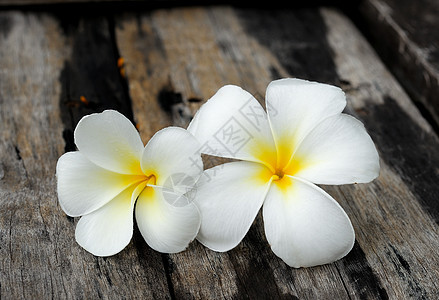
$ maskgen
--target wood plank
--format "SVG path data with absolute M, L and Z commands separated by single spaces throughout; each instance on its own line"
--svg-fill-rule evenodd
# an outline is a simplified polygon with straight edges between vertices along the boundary
M 175 296 L 201 298 L 224 297 L 252 298 L 258 296 L 313 298 L 395 299 L 406 298 L 435 298 L 437 294 L 438 259 L 436 250 L 438 245 L 437 208 L 432 206 L 438 194 L 434 191 L 430 196 L 425 188 L 439 176 L 434 168 L 438 158 L 434 151 L 438 145 L 438 138 L 407 96 L 351 22 L 335 11 L 307 9 L 291 11 L 269 10 L 242 10 L 225 7 L 156 10 L 150 13 L 129 14 L 116 20 L 116 37 L 121 54 L 125 59 L 127 76 L 134 107 L 155 106 L 162 88 L 172 86 L 172 93 L 179 95 L 179 103 L 194 112 L 201 103 L 192 103 L 189 99 L 207 99 L 222 85 L 228 83 L 239 84 L 262 100 L 267 83 L 277 77 L 295 76 L 342 85 L 347 92 L 349 100 L 349 112 L 362 119 L 370 130 L 382 157 L 381 177 L 373 183 L 336 187 L 325 187 L 347 211 L 357 232 L 357 243 L 353 250 L 345 259 L 326 266 L 298 270 L 290 268 L 272 254 L 264 237 L 262 221 L 259 216 L 243 243 L 228 253 L 211 252 L 195 241 L 185 253 L 169 255 L 170 275 Z M 139 123 L 147 122 L 146 108 L 133 111 Z M 414 144 L 405 142 L 405 132 L 418 132 Z M 170 123 L 181 124 L 181 120 L 168 114 Z M 431 167 L 426 169 L 424 164 L 418 164 L 426 156 Z M 398 156 L 392 159 L 396 147 Z M 428 175 L 431 180 L 421 183 Z M 406 124 L 401 130 L 401 121 Z
M 15 6 L 38 5 L 45 5 L 62 4 L 60 5 L 69 4 L 84 4 L 99 3 L 106 4 L 104 3 L 119 2 L 119 3 L 123 1 L 120 0 L 0 0 L 0 6 Z M 127 0 L 123 2 L 140 2 L 145 0 Z M 153 0 L 154 3 L 158 0 Z
M 193 111 L 200 105 L 187 100 L 192 99 L 208 99 L 222 84 L 233 83 L 250 87 L 262 95 L 270 76 L 270 53 L 263 51 L 258 58 L 252 58 L 252 48 L 258 46 L 252 39 L 248 39 L 230 8 L 186 8 L 182 9 L 160 10 L 140 15 L 136 21 L 130 13 L 116 22 L 116 36 L 121 54 L 125 59 L 127 75 L 134 107 L 144 107 L 138 112 L 134 109 L 136 119 L 140 124 L 148 122 L 147 108 L 159 100 L 159 91 L 172 84 L 175 93 L 181 94 L 181 103 Z M 289 268 L 273 255 L 263 234 L 261 218 L 258 218 L 257 226 L 238 247 L 228 253 L 217 253 L 207 249 L 195 241 L 186 252 L 168 256 L 173 267 L 170 273 L 176 298 L 214 298 L 247 297 L 251 298 L 276 296 L 280 297 L 322 295 L 344 298 L 348 296 L 336 268 L 326 266 L 307 272 L 296 292 L 293 282 L 295 270 Z M 179 118 L 172 117 L 171 123 L 180 123 Z M 143 90 L 144 95 L 138 98 L 137 89 Z M 310 292 L 310 278 L 314 284 L 314 290 Z M 324 284 L 327 280 L 334 281 L 330 286 Z M 235 39 L 241 42 L 231 47 Z M 326 287 L 317 291 L 319 284 Z
M 339 12 L 327 9 L 273 10 L 252 10 L 223 7 L 200 8 L 190 7 L 130 13 L 115 20 L 96 15 L 70 17 L 66 14 L 26 13 L 7 11 L 0 13 L 0 243 L 0 297 L 8 299 L 33 298 L 247 298 L 434 299 L 438 297 L 438 246 L 439 240 L 437 195 L 438 137 L 354 26 Z M 228 83 L 241 85 L 262 100 L 267 85 L 273 78 L 295 76 L 341 85 L 346 90 L 349 102 L 348 111 L 364 121 L 380 151 L 382 168 L 380 177 L 372 183 L 337 187 L 323 187 L 345 208 L 357 232 L 357 242 L 352 252 L 345 258 L 333 264 L 307 269 L 291 269 L 272 253 L 265 239 L 261 215 L 242 243 L 228 253 L 215 253 L 195 242 L 182 254 L 162 255 L 148 248 L 136 228 L 131 244 L 117 256 L 97 259 L 79 247 L 73 239 L 77 219 L 67 218 L 57 203 L 54 173 L 57 158 L 66 150 L 73 150 L 72 130 L 82 115 L 108 108 L 118 109 L 136 122 L 145 141 L 158 129 L 170 125 L 185 126 L 196 109 L 222 85 Z M 124 58 L 124 72 L 117 65 L 119 54 Z
M 58 5 L 62 6 L 67 5 L 94 5 L 102 7 L 107 7 L 111 5 L 127 8 L 135 8 L 133 9 L 146 8 L 150 9 L 153 8 L 167 6 L 165 7 L 176 6 L 187 6 L 200 5 L 200 1 L 193 0 L 187 1 L 152 0 L 0 0 L 0 6 L 10 6 L 17 7 L 34 6 L 32 7 L 43 6 Z M 345 8 L 347 4 L 339 0 L 310 0 L 304 4 L 292 3 L 287 3 L 283 1 L 276 1 L 276 6 L 289 7 L 300 7 L 307 6 L 309 7 L 321 5 L 344 5 Z M 211 5 L 225 4 L 228 2 L 220 1 L 212 1 L 204 4 Z M 261 7 L 262 3 L 251 3 L 250 7 Z M 245 5 L 249 5 L 246 2 Z
M 380 54 L 385 62 L 414 99 L 418 101 L 435 121 L 435 127 L 439 129 L 439 100 L 437 96 L 439 92 L 439 2 L 432 0 L 410 1 L 378 0 L 367 0 L 361 2 L 360 11 L 364 27 L 374 46 Z
M 360 185 L 341 187 L 338 194 L 346 196 L 349 216 L 355 215 L 357 230 L 357 240 L 362 247 L 369 262 L 383 283 L 390 298 L 412 297 L 418 299 L 437 298 L 439 289 L 435 279 L 439 274 L 437 257 L 438 227 L 438 216 L 439 210 L 436 202 L 439 191 L 431 183 L 437 179 L 438 174 L 434 167 L 439 160 L 439 155 L 434 153 L 438 143 L 438 138 L 429 125 L 415 108 L 410 100 L 383 65 L 377 64 L 378 58 L 364 39 L 355 39 L 359 32 L 346 25 L 346 20 L 333 12 L 324 10 L 325 19 L 331 29 L 328 38 L 334 52 L 338 73 L 344 79 L 349 82 L 348 95 L 350 99 L 350 107 L 365 123 L 378 147 L 381 157 L 381 175 L 373 184 L 365 186 Z M 424 182 L 425 178 L 430 176 L 433 181 Z M 359 60 L 358 53 L 362 54 Z
M 59 207 L 56 192 L 55 168 L 58 157 L 66 150 L 72 150 L 72 129 L 83 114 L 109 108 L 116 108 L 128 115 L 132 114 L 130 105 L 124 97 L 108 22 L 103 18 L 79 19 L 63 29 L 60 21 L 52 15 L 41 13 L 25 13 L 9 11 L 0 13 L 0 23 L 4 25 L 0 34 L 0 170 L 0 297 L 6 299 L 95 298 L 170 298 L 162 256 L 146 246 L 137 230 L 131 244 L 121 254 L 107 258 L 97 258 L 83 250 L 75 241 L 74 235 L 77 219 L 67 217 Z M 88 105 L 80 101 L 80 95 L 88 98 Z

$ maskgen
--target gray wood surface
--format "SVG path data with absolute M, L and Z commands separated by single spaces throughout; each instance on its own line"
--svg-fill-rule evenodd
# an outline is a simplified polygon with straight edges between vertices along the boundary
M 267 10 L 233 8 L 225 6 L 158 9 L 123 13 L 115 15 L 92 11 L 81 15 L 58 11 L 0 11 L 0 297 L 6 299 L 118 299 L 122 298 L 171 299 L 264 298 L 333 299 L 435 299 L 439 297 L 439 257 L 439 218 L 438 189 L 439 141 L 437 135 L 355 26 L 340 11 L 323 8 Z M 157 130 L 169 125 L 186 126 L 196 109 L 224 84 L 231 83 L 242 86 L 262 101 L 266 86 L 271 80 L 287 76 L 304 78 L 339 85 L 345 90 L 348 98 L 348 112 L 362 120 L 376 144 L 381 158 L 381 176 L 372 183 L 346 186 L 323 186 L 347 212 L 356 231 L 356 243 L 351 253 L 342 260 L 324 266 L 302 269 L 291 269 L 272 253 L 264 235 L 262 217 L 258 217 L 242 243 L 228 253 L 215 253 L 195 241 L 185 252 L 170 255 L 157 253 L 148 247 L 135 227 L 132 242 L 120 254 L 107 258 L 97 258 L 83 250 L 74 240 L 75 219 L 67 217 L 59 207 L 56 195 L 55 165 L 59 156 L 74 149 L 73 129 L 83 115 L 109 108 L 118 109 L 136 124 L 144 142 Z M 218 163 L 205 157 L 207 164 Z
M 386 0 L 366 0 L 361 3 L 360 10 L 364 27 L 373 44 L 391 70 L 403 84 L 414 100 L 416 100 L 425 111 L 434 121 L 435 128 L 439 128 L 439 20 L 439 2 L 435 0 L 406 1 Z

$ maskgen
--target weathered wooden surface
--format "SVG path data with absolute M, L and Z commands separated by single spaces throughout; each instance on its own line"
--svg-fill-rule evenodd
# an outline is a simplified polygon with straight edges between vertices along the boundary
M 439 2 L 435 0 L 407 1 L 383 0 L 364 0 L 360 7 L 361 14 L 365 23 L 364 29 L 370 37 L 383 59 L 415 100 L 420 102 L 429 114 L 434 119 L 436 128 L 439 128 L 439 16 Z
M 439 225 L 438 180 L 439 138 L 361 35 L 345 16 L 332 9 L 268 10 L 235 9 L 228 7 L 190 7 L 131 12 L 112 17 L 93 12 L 72 17 L 59 13 L 0 11 L 0 255 L 0 297 L 7 299 L 34 298 L 148 298 L 205 299 L 228 298 L 371 299 L 435 299 L 439 297 Z M 365 123 L 381 154 L 381 176 L 372 183 L 324 188 L 340 203 L 350 217 L 357 234 L 355 248 L 344 259 L 329 265 L 304 269 L 291 269 L 272 253 L 264 236 L 262 218 L 258 218 L 243 242 L 228 253 L 216 253 L 195 242 L 183 253 L 169 255 L 156 253 L 148 247 L 136 228 L 131 244 L 118 255 L 107 258 L 96 258 L 78 246 L 74 240 L 74 231 L 77 219 L 67 218 L 57 203 L 54 173 L 57 157 L 73 148 L 72 129 L 83 115 L 108 108 L 118 109 L 136 124 L 145 142 L 157 130 L 169 125 L 185 126 L 197 108 L 221 86 L 228 83 L 239 84 L 262 101 L 266 86 L 272 80 L 287 75 L 340 85 L 346 91 L 349 104 L 347 110 Z
M 1 158 L 0 203 L 0 245 L 1 261 L 0 266 L 1 298 L 14 299 L 86 298 L 93 299 L 109 296 L 115 298 L 127 296 L 138 298 L 170 297 L 161 255 L 146 246 L 140 235 L 136 234 L 128 249 L 119 255 L 117 260 L 96 258 L 80 249 L 74 241 L 74 228 L 77 220 L 67 217 L 57 204 L 55 174 L 56 158 L 66 150 L 72 150 L 72 128 L 82 115 L 109 107 L 118 109 L 129 116 L 132 111 L 123 94 L 123 84 L 119 78 L 111 35 L 107 20 L 100 18 L 82 18 L 63 28 L 59 19 L 46 14 L 5 12 L 0 14 L 1 24 L 8 24 L 0 34 L 0 113 L 1 135 L 0 154 Z M 88 109 L 80 100 L 80 96 L 86 96 L 90 103 Z
M 0 0 L 0 6 L 21 6 L 36 5 L 69 4 L 75 4 L 80 3 L 78 4 L 89 3 L 110 3 L 115 2 L 120 3 L 124 1 L 118 0 Z M 127 0 L 124 2 L 136 2 L 147 1 L 149 0 Z M 149 2 L 164 1 L 162 0 L 150 0 Z

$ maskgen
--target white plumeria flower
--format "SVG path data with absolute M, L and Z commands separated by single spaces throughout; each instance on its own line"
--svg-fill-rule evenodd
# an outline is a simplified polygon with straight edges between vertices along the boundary
M 191 178 L 193 185 L 202 173 L 202 163 L 198 143 L 192 135 L 182 128 L 170 127 L 158 131 L 144 147 L 139 134 L 130 121 L 120 113 L 112 110 L 107 110 L 101 113 L 89 115 L 81 119 L 75 130 L 74 138 L 79 151 L 69 152 L 60 157 L 57 164 L 58 194 L 60 206 L 69 216 L 76 217 L 82 216 L 77 225 L 75 234 L 77 242 L 88 251 L 97 256 L 108 256 L 116 254 L 128 245 L 133 233 L 133 211 L 135 210 L 137 224 L 142 235 L 150 247 L 160 252 L 173 253 L 184 250 L 197 234 L 200 224 L 200 216 L 197 207 L 185 197 L 188 186 L 187 181 L 180 185 L 178 181 L 169 186 L 173 176 Z M 186 205 L 172 205 L 176 200 L 186 202 Z
M 195 201 L 201 212 L 202 221 L 197 239 L 206 246 L 217 251 L 227 251 L 238 245 L 249 229 L 263 204 L 263 218 L 266 237 L 274 253 L 292 267 L 306 267 L 330 263 L 343 257 L 352 249 L 355 239 L 354 230 L 348 217 L 339 204 L 330 195 L 314 184 L 341 184 L 369 182 L 379 175 L 379 158 L 373 142 L 360 121 L 342 112 L 346 104 L 345 96 L 341 89 L 328 85 L 296 79 L 284 79 L 270 82 L 266 94 L 267 113 L 254 97 L 239 87 L 230 85 L 222 87 L 196 114 L 188 129 L 202 144 L 202 153 L 241 160 L 208 169 L 198 183 Z

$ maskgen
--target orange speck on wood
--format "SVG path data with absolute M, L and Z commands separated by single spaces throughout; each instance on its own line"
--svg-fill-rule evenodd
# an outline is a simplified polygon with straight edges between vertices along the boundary
M 124 64 L 124 58 L 123 57 L 119 57 L 117 61 L 117 65 L 120 69 Z
M 85 96 L 80 96 L 80 101 L 86 105 L 90 104 L 89 103 L 87 99 L 86 100 Z

